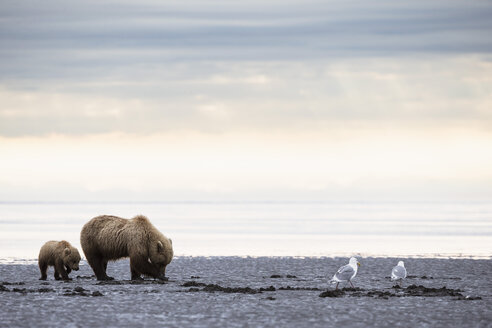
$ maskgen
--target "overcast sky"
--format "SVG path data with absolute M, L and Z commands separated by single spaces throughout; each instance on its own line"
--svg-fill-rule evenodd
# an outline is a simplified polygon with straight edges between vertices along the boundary
M 276 200 L 454 199 L 479 200 L 492 198 L 492 1 L 373 1 L 298 1 L 83 1 L 0 1 L 0 171 L 0 200 L 219 200 L 223 199 Z

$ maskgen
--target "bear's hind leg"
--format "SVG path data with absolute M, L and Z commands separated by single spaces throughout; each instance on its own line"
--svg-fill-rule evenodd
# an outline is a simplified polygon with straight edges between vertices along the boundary
M 47 270 L 48 266 L 46 262 L 41 261 L 40 263 L 39 261 L 39 266 L 41 274 L 41 276 L 40 280 L 46 280 L 47 278 Z
M 93 257 L 87 256 L 87 260 L 89 263 L 95 274 L 97 278 L 97 280 L 106 280 L 105 277 L 105 272 L 104 274 L 102 263 L 100 259 L 96 257 Z
M 107 275 L 107 268 L 108 260 L 104 259 L 103 258 L 102 264 L 104 275 L 105 273 L 106 280 L 114 280 L 114 277 L 111 277 Z
M 87 255 L 86 254 L 87 260 L 92 268 L 97 278 L 97 280 L 113 280 L 114 278 L 107 276 L 106 271 L 107 265 L 107 261 L 106 261 L 99 256 L 89 255 L 91 256 Z

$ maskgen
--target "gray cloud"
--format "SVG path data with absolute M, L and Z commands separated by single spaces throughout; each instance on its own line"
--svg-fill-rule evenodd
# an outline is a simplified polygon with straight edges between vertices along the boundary
M 481 121 L 488 127 L 491 115 L 486 110 L 490 86 L 486 76 L 490 69 L 492 6 L 490 2 L 418 1 L 402 4 L 389 1 L 368 2 L 356 0 L 335 5 L 317 1 L 300 3 L 278 2 L 199 2 L 188 1 L 170 4 L 151 1 L 133 2 L 96 1 L 73 3 L 62 1 L 46 1 L 41 5 L 34 1 L 5 1 L 0 5 L 0 134 L 5 136 L 40 135 L 52 133 L 83 134 L 119 131 L 152 133 L 180 129 L 223 131 L 230 129 L 317 127 L 341 121 L 457 120 Z M 478 64 L 453 59 L 461 56 L 476 56 Z
M 390 2 L 348 2 L 334 6 L 325 2 L 310 2 L 301 4 L 275 3 L 267 6 L 254 1 L 243 4 L 214 3 L 208 4 L 183 2 L 169 6 L 150 1 L 123 5 L 107 2 L 86 2 L 79 4 L 60 1 L 46 1 L 41 8 L 36 2 L 3 2 L 0 21 L 1 63 L 0 69 L 3 78 L 34 75 L 53 76 L 80 75 L 80 67 L 87 68 L 96 76 L 98 67 L 102 75 L 117 68 L 138 63 L 166 63 L 179 61 L 282 60 L 307 60 L 342 56 L 395 55 L 407 53 L 491 53 L 492 43 L 490 38 L 492 9 L 490 2 L 478 2 L 468 3 L 448 1 L 437 2 L 415 1 L 406 5 Z

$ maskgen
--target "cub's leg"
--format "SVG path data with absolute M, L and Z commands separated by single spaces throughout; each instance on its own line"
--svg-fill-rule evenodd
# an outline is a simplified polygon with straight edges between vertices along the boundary
M 40 280 L 46 280 L 47 278 L 47 270 L 48 266 L 46 262 L 42 261 L 39 261 L 38 266 L 39 264 L 40 272 L 41 272 L 41 276 Z
M 71 278 L 69 278 L 66 270 L 65 269 L 63 262 L 60 260 L 58 260 L 55 264 L 55 270 L 60 274 L 62 279 L 65 280 L 71 280 Z
M 54 276 L 55 280 L 61 280 L 60 275 L 55 265 L 54 270 Z

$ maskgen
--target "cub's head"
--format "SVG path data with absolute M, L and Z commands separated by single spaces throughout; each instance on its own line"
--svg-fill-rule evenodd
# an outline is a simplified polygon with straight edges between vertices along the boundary
M 64 249 L 63 254 L 63 262 L 65 266 L 71 269 L 76 271 L 79 270 L 79 263 L 81 259 L 80 255 L 78 251 L 75 247 L 68 247 Z
M 151 244 L 149 252 L 149 258 L 152 264 L 157 267 L 162 277 L 166 276 L 165 275 L 165 270 L 167 265 L 171 262 L 173 257 L 173 253 L 172 240 L 164 237 L 160 240 Z

